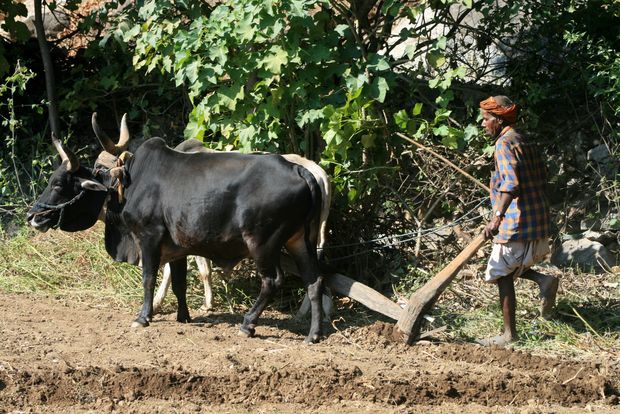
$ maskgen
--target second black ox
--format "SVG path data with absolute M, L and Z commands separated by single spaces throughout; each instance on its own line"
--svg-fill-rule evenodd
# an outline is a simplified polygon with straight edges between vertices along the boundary
M 141 257 L 143 272 L 144 303 L 134 325 L 147 326 L 152 317 L 154 288 L 158 268 L 169 261 L 173 269 L 173 290 L 178 299 L 177 321 L 188 322 L 190 318 L 185 298 L 186 284 L 186 255 L 204 256 L 223 268 L 231 268 L 247 256 L 254 260 L 261 278 L 261 289 L 255 304 L 245 315 L 239 331 L 249 336 L 254 334 L 257 321 L 275 289 L 281 286 L 283 278 L 279 257 L 283 246 L 293 258 L 302 276 L 311 304 L 311 327 L 305 342 L 317 342 L 321 335 L 321 307 L 322 279 L 319 274 L 316 249 L 321 203 L 320 189 L 312 174 L 302 167 L 288 162 L 278 155 L 257 155 L 233 153 L 183 153 L 169 148 L 161 138 L 152 138 L 141 145 L 123 167 L 118 181 L 105 171 L 94 171 L 79 165 L 76 156 L 53 137 L 55 145 L 63 160 L 62 164 L 52 175 L 47 187 L 28 214 L 28 222 L 41 232 L 56 227 L 68 231 L 84 230 L 92 226 L 107 199 L 105 242 L 107 251 L 117 260 L 132 262 Z M 135 243 L 122 243 L 124 229 L 129 229 Z M 115 187 L 119 181 L 123 183 L 123 195 Z

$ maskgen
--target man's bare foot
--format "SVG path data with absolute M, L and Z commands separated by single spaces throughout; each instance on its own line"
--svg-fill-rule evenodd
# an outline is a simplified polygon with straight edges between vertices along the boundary
M 475 342 L 483 346 L 487 346 L 488 347 L 493 346 L 497 346 L 502 347 L 508 345 L 516 340 L 516 337 L 506 334 L 496 336 L 487 338 L 477 339 Z
M 548 319 L 551 317 L 552 311 L 555 306 L 556 300 L 556 296 L 559 285 L 559 279 L 552 276 L 548 276 L 540 285 L 540 294 L 539 296 L 541 300 L 540 308 L 541 316 L 546 319 Z

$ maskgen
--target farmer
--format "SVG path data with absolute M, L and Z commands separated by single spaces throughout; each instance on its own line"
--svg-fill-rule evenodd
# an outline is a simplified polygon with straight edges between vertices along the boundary
M 501 335 L 476 341 L 485 346 L 495 345 L 503 346 L 517 339 L 515 315 L 516 305 L 514 278 L 519 277 L 531 280 L 537 283 L 540 289 L 541 313 L 543 317 L 548 317 L 555 304 L 555 300 L 559 282 L 557 278 L 534 271 L 530 267 L 539 262 L 549 253 L 549 236 L 550 226 L 549 209 L 545 192 L 547 178 L 546 171 L 538 150 L 522 135 L 514 127 L 517 116 L 517 107 L 507 96 L 494 96 L 480 102 L 482 125 L 488 135 L 495 140 L 495 150 L 494 154 L 495 170 L 492 174 L 490 185 L 490 196 L 493 209 L 492 216 L 484 231 L 486 239 L 493 239 L 493 245 L 485 275 L 485 281 L 498 284 L 505 332 Z

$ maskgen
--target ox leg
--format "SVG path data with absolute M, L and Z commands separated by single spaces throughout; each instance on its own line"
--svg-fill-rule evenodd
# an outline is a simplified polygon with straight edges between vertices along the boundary
M 322 285 L 322 278 L 319 274 L 318 259 L 317 261 L 316 251 L 308 246 L 303 237 L 299 237 L 286 243 L 286 248 L 293 257 L 305 286 L 307 291 L 307 295 L 310 302 L 311 314 L 311 324 L 309 333 L 305 341 L 307 343 L 315 343 L 319 341 L 322 332 L 321 325 L 321 307 Z
M 212 268 L 210 260 L 196 255 L 195 260 L 203 283 L 204 293 L 204 300 L 203 309 L 208 310 L 212 308 L 212 300 L 213 296 L 212 289 Z
M 187 262 L 185 256 L 184 258 L 171 262 L 170 265 L 172 285 L 172 289 L 177 299 L 178 306 L 177 311 L 177 321 L 183 323 L 191 322 L 191 320 L 187 304 L 186 296 L 187 284 Z
M 133 322 L 132 327 L 144 327 L 148 326 L 152 318 L 153 310 L 153 300 L 156 278 L 159 267 L 160 256 L 159 253 L 153 253 L 143 246 L 142 251 L 142 261 L 143 265 L 142 270 L 142 276 L 144 295 L 143 305 L 137 319 Z
M 322 303 L 323 319 L 324 322 L 331 322 L 331 318 L 333 311 L 333 301 L 331 296 L 331 292 L 329 288 L 323 285 Z M 310 302 L 307 292 L 303 298 L 302 303 L 299 308 L 295 315 L 295 319 L 300 321 L 305 318 L 310 311 Z
M 153 313 L 156 314 L 160 312 L 165 297 L 170 286 L 171 280 L 171 275 L 170 264 L 166 263 L 163 270 L 163 275 L 161 283 L 158 288 L 153 303 Z
M 261 289 L 258 297 L 252 308 L 245 314 L 243 323 L 240 327 L 240 332 L 245 335 L 250 337 L 254 335 L 257 321 L 269 301 L 273 292 L 279 283 L 277 282 L 282 278 L 277 274 L 282 270 L 278 270 L 279 265 L 270 260 L 256 259 L 257 267 L 258 271 L 261 276 Z

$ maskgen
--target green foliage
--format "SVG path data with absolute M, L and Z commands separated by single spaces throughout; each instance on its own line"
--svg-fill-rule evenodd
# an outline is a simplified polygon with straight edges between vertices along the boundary
M 356 28 L 368 16 L 352 15 L 361 22 L 356 23 L 336 4 L 317 0 L 274 3 L 250 0 L 232 2 L 224 1 L 213 7 L 160 0 L 145 2 L 139 11 L 139 20 L 125 34 L 125 41 L 135 42 L 133 63 L 136 68 L 150 72 L 159 71 L 186 89 L 193 107 L 184 136 L 200 139 L 219 149 L 238 148 L 244 151 L 260 150 L 303 153 L 314 159 L 319 151 L 322 163 L 331 169 L 336 189 L 352 202 L 372 191 L 385 167 L 393 162 L 393 155 L 403 144 L 394 139 L 391 132 L 404 127 L 395 125 L 390 113 L 403 114 L 403 102 L 394 99 L 406 63 L 386 54 L 385 50 L 407 42 L 406 56 L 417 63 L 406 76 L 427 78 L 429 87 L 438 91 L 435 102 L 426 113 L 417 112 L 412 119 L 395 119 L 396 124 L 408 124 L 404 129 L 420 139 L 438 138 L 447 148 L 462 149 L 479 134 L 474 125 L 464 129 L 451 118 L 452 111 L 448 107 L 456 99 L 451 87 L 453 80 L 462 80 L 467 74 L 465 67 L 449 65 L 446 51 L 448 40 L 445 36 L 437 36 L 426 27 L 418 31 L 403 29 L 395 42 L 389 30 L 397 20 L 412 22 L 426 10 L 444 10 L 452 1 L 437 5 L 423 2 L 412 6 L 394 2 L 385 3 L 378 18 L 387 28 L 380 32 L 370 30 L 362 33 Z M 429 110 L 435 113 L 429 120 Z
M 13 200 L 11 204 L 4 202 L 4 208 L 16 209 L 15 213 L 20 213 L 23 208 L 28 205 L 29 199 L 41 189 L 38 181 L 31 178 L 40 174 L 41 169 L 49 166 L 51 159 L 43 156 L 26 169 L 20 159 L 22 146 L 20 141 L 26 138 L 23 132 L 25 122 L 31 119 L 23 114 L 33 111 L 40 114 L 43 110 L 42 104 L 22 104 L 18 99 L 25 93 L 28 82 L 34 78 L 35 74 L 29 69 L 17 62 L 12 74 L 5 77 L 0 85 L 0 123 L 3 127 L 0 139 L 4 144 L 0 152 L 1 156 L 0 173 L 0 199 L 7 200 Z
M 149 72 L 157 69 L 174 79 L 177 85 L 186 87 L 193 107 L 185 132 L 186 136 L 212 142 L 212 146 L 220 149 L 234 147 L 246 151 L 257 150 L 302 152 L 313 159 L 320 148 L 323 164 L 332 166 L 336 187 L 345 192 L 350 200 L 355 200 L 367 183 L 368 177 L 349 172 L 388 162 L 385 144 L 390 142 L 388 125 L 381 112 L 396 78 L 388 58 L 360 43 L 356 33 L 343 17 L 335 14 L 324 1 L 286 1 L 275 3 L 252 0 L 222 2 L 212 9 L 196 11 L 195 7 L 160 0 L 145 3 L 139 13 L 143 19 L 126 33 L 126 40 L 135 40 L 134 65 Z M 404 8 L 391 6 L 395 13 L 402 13 Z M 175 12 L 190 18 L 186 20 L 175 17 Z
M 0 0 L 0 13 L 3 18 L 0 25 L 0 29 L 7 32 L 12 37 L 21 42 L 25 41 L 30 37 L 30 33 L 26 25 L 22 22 L 16 20 L 17 17 L 27 15 L 27 9 L 25 4 L 8 0 Z M 10 65 L 5 55 L 5 49 L 1 42 L 0 44 L 0 76 L 4 75 L 9 71 Z

